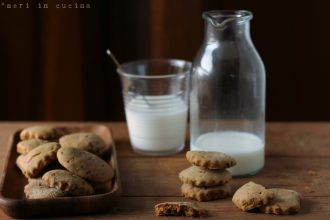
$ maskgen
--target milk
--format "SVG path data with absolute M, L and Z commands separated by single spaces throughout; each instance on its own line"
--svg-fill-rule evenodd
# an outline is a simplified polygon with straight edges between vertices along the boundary
M 182 101 L 174 96 L 161 96 L 157 97 L 147 96 L 145 97 L 140 97 L 132 100 L 126 104 L 125 109 L 131 144 L 136 151 L 142 151 L 145 153 L 150 152 L 150 154 L 156 154 L 172 153 L 181 150 L 184 146 L 188 106 Z
M 235 158 L 237 162 L 237 165 L 229 169 L 233 176 L 237 176 L 246 175 L 254 173 L 260 170 L 264 165 L 264 142 L 260 138 L 255 135 L 246 132 L 228 131 L 224 131 L 222 132 L 212 132 L 204 134 L 198 137 L 194 144 L 191 148 L 193 150 L 216 151 L 222 152 L 227 154 Z

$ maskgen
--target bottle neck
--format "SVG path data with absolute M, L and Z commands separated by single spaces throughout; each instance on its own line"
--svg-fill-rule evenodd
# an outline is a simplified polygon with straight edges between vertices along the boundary
M 232 22 L 231 24 L 228 24 L 224 27 L 215 27 L 214 25 L 207 21 L 205 21 L 205 37 L 204 41 L 207 43 L 214 43 L 220 41 L 232 41 L 245 40 L 250 41 L 250 23 L 248 22 L 244 22 L 236 23 Z

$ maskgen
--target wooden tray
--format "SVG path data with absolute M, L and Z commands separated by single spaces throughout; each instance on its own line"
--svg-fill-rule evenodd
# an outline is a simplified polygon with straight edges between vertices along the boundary
M 15 162 L 18 155 L 16 151 L 16 144 L 20 141 L 19 136 L 20 131 L 15 132 L 11 138 L 9 144 L 9 150 L 6 155 L 7 155 L 0 181 L 0 205 L 6 214 L 15 218 L 24 218 L 53 216 L 74 215 L 79 215 L 93 213 L 105 212 L 111 210 L 116 204 L 120 196 L 121 189 L 116 152 L 111 132 L 108 128 L 102 125 L 85 125 L 87 126 L 71 127 L 65 127 L 71 132 L 78 132 L 83 131 L 92 132 L 98 135 L 104 139 L 105 143 L 112 146 L 111 156 L 108 161 L 115 170 L 115 176 L 113 179 L 113 188 L 108 193 L 99 194 L 88 196 L 66 197 L 47 199 L 26 199 L 24 193 L 24 187 L 27 183 L 27 180 L 16 166 Z

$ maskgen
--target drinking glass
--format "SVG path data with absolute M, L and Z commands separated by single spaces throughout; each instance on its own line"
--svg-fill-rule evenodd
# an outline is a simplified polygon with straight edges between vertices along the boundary
M 125 110 L 126 119 L 129 132 L 130 141 L 134 151 L 138 153 L 150 155 L 166 155 L 178 152 L 183 149 L 185 141 L 188 104 L 189 75 L 191 67 L 191 63 L 187 61 L 174 59 L 151 59 L 147 60 L 140 60 L 122 64 L 117 70 L 121 79 Z

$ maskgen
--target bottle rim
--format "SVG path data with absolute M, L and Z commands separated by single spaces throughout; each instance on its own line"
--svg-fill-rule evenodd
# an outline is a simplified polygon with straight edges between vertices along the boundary
M 235 21 L 236 23 L 240 23 L 248 21 L 252 19 L 254 14 L 250 11 L 246 10 L 213 10 L 211 11 L 207 11 L 202 13 L 202 18 L 209 22 L 213 25 L 217 27 L 220 27 L 225 25 L 226 24 L 231 21 Z

